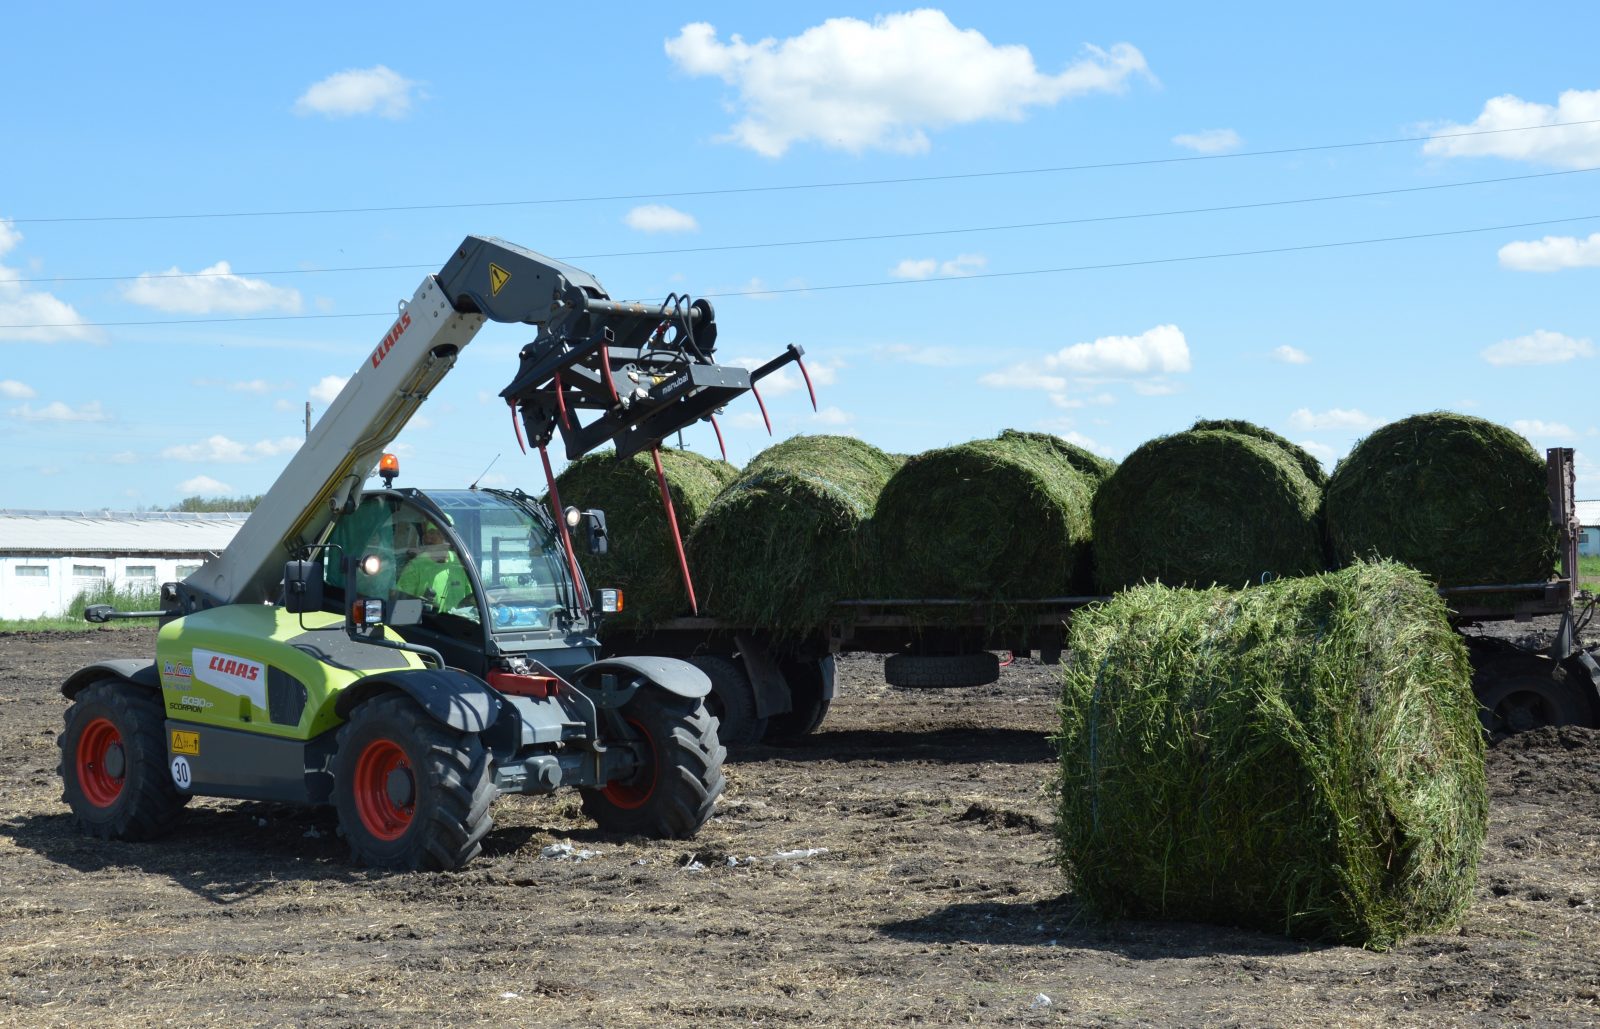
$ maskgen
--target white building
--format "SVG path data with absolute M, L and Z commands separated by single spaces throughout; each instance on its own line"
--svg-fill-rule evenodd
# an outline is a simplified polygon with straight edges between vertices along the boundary
M 0 510 L 0 618 L 30 618 L 63 614 L 77 595 L 108 584 L 118 587 L 156 589 L 161 583 L 184 578 L 226 547 L 246 518 L 244 514 L 65 512 Z
M 1600 555 L 1600 500 L 1590 500 L 1586 501 L 1577 501 L 1575 505 L 1578 522 L 1581 527 L 1579 538 L 1579 554 L 1585 556 Z

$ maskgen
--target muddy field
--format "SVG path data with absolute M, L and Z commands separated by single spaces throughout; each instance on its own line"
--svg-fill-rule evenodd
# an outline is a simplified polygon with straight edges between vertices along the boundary
M 1256 933 L 1188 924 L 1096 924 L 1082 915 L 1050 861 L 1052 672 L 1026 663 L 1007 669 L 996 687 L 947 693 L 890 690 L 873 659 L 841 663 L 842 696 L 820 733 L 799 747 L 753 749 L 733 756 L 718 816 L 693 843 L 604 840 L 580 819 L 575 797 L 502 800 L 486 855 L 459 873 L 380 874 L 348 866 L 330 813 L 201 800 L 175 836 L 153 844 L 102 844 L 77 836 L 60 801 L 56 767 L 62 676 L 97 657 L 152 653 L 152 634 L 141 630 L 0 638 L 0 1024 L 387 1025 L 498 1023 L 541 1025 L 1015 1024 L 1020 1025 L 1596 1025 L 1600 1016 L 1600 732 L 1544 729 L 1491 750 L 1492 823 L 1476 901 L 1461 930 L 1411 940 L 1389 954 L 1299 943 Z M 599 853 L 583 862 L 541 856 L 555 843 Z

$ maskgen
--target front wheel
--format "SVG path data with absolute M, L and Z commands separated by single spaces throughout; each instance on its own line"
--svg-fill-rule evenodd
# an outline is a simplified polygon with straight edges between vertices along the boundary
M 339 733 L 335 765 L 335 802 L 340 826 L 356 862 L 384 868 L 411 870 L 446 870 L 460 867 L 479 853 L 482 840 L 492 826 L 491 805 L 496 795 L 487 752 L 477 734 L 457 732 L 433 719 L 407 696 L 391 692 L 359 705 Z
M 57 741 L 61 750 L 60 772 L 64 786 L 63 797 L 79 825 L 98 838 L 129 841 L 146 840 L 165 834 L 177 821 L 190 797 L 175 788 L 166 762 L 165 715 L 157 692 L 123 681 L 108 679 L 93 683 L 78 693 L 65 714 L 65 729 Z
M 710 817 L 716 800 L 726 785 L 721 767 L 727 753 L 719 741 L 717 723 L 699 699 L 687 699 L 647 685 L 621 711 L 626 738 L 605 740 L 609 747 L 633 746 L 639 755 L 638 767 L 629 778 L 581 790 L 583 810 L 603 831 L 619 835 L 661 838 L 691 838 Z

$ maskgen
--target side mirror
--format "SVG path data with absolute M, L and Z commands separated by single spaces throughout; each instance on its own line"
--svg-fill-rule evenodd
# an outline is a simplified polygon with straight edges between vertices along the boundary
M 609 546 L 605 514 L 603 510 L 594 509 L 583 512 L 583 521 L 587 530 L 588 542 L 588 547 L 591 554 L 602 555 L 608 553 Z
M 324 602 L 323 592 L 324 576 L 321 556 L 311 560 L 290 561 L 285 564 L 283 578 L 285 611 L 297 614 L 321 610 Z

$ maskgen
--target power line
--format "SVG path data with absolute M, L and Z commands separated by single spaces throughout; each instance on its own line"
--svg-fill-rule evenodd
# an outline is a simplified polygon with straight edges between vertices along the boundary
M 864 235 L 572 255 L 562 256 L 557 260 L 570 261 L 767 249 L 1008 231 L 1226 212 L 1408 194 L 1600 172 L 1600 166 L 1555 171 L 1348 193 L 1167 210 L 1082 217 L 1067 219 Z M 61 276 L 11 279 L 20 284 L 146 280 L 150 281 L 254 276 L 258 277 L 423 269 L 437 267 L 437 262 L 393 265 L 344 266 L 313 269 L 289 269 L 180 273 L 143 273 L 136 275 Z
M 950 174 L 661 192 L 458 203 L 195 213 L 8 218 L 13 224 L 44 224 L 250 218 L 469 209 L 665 199 L 910 184 L 1179 164 L 1319 152 L 1572 127 L 1600 124 L 1600 118 L 1576 121 L 1351 142 L 1270 149 L 1223 154 L 1208 154 Z
M 1458 236 L 1597 220 L 1600 213 L 1534 221 L 1402 235 L 1248 250 L 1037 269 L 931 277 L 924 279 L 895 279 L 784 288 L 701 294 L 708 298 L 762 296 L 938 282 L 979 280 L 1081 272 L 1298 252 Z M 341 314 L 258 316 L 220 318 L 102 322 L 48 323 L 0 325 L 1 329 L 85 328 L 175 325 L 341 318 L 394 317 L 393 311 Z

